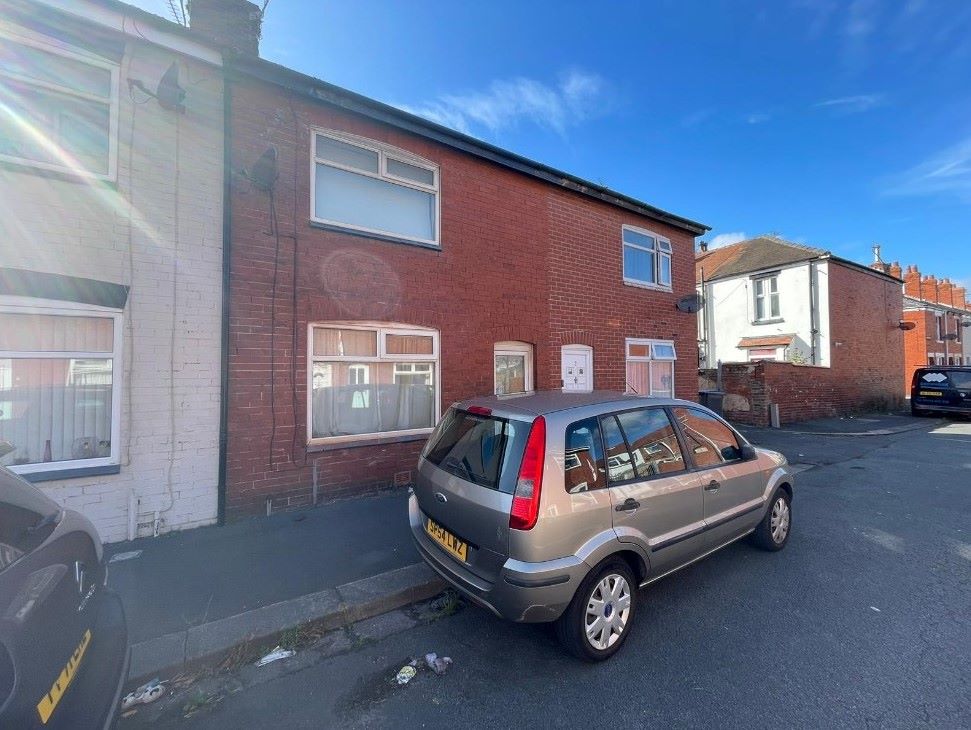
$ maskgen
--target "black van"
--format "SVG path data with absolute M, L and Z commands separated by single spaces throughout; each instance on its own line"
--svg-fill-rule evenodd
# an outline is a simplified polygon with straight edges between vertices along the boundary
M 33 486 L 0 465 L 0 728 L 32 729 L 69 728 L 73 730 L 111 727 L 128 667 L 128 638 L 125 617 L 119 597 L 105 586 L 106 573 L 101 541 L 92 524 L 79 513 L 62 509 Z M 0 440 L 0 454 L 9 446 Z
M 923 367 L 916 370 L 913 376 L 911 388 L 911 411 L 913 415 L 918 416 L 936 412 L 953 412 L 971 415 L 971 367 L 937 366 L 939 367 Z

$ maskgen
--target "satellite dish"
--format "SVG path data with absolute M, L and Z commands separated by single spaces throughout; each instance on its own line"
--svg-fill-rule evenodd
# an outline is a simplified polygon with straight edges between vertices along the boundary
M 676 305 L 679 311 L 689 313 L 697 313 L 704 305 L 704 301 L 702 295 L 695 293 L 697 294 L 687 295 L 679 299 Z
M 956 333 L 950 333 L 943 335 L 943 340 L 948 341 L 953 341 L 957 340 L 958 336 Z
M 916 327 L 916 323 L 911 321 L 905 321 L 901 320 L 898 325 L 898 328 L 904 331 L 912 330 Z
M 277 162 L 277 154 L 275 148 L 269 147 L 254 164 L 247 176 L 252 183 L 259 189 L 264 191 L 268 191 L 272 190 L 278 177 Z
M 157 88 L 156 97 L 160 106 L 164 109 L 183 113 L 187 110 L 183 104 L 186 94 L 185 90 L 179 85 L 179 70 L 177 62 L 173 62 L 162 77 Z

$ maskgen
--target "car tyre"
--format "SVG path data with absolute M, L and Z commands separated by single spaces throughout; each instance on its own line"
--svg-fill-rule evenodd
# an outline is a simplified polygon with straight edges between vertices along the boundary
M 792 520 L 791 497 L 784 489 L 778 489 L 774 494 L 765 515 L 752 535 L 752 541 L 756 546 L 769 551 L 778 551 L 784 548 L 791 534 Z
M 590 662 L 599 662 L 610 658 L 619 650 L 629 635 L 637 607 L 637 583 L 629 566 L 622 558 L 608 558 L 594 569 L 585 577 L 568 607 L 555 623 L 556 634 L 564 648 L 579 659 Z

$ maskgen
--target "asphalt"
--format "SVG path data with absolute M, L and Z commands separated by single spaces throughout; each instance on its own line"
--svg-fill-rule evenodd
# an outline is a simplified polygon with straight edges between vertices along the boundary
M 508 624 L 471 605 L 456 615 L 396 633 L 365 647 L 313 663 L 223 697 L 208 710 L 185 720 L 180 713 L 158 719 L 151 727 L 226 728 L 280 726 L 299 728 L 487 727 L 520 724 L 536 727 L 628 726 L 803 727 L 968 727 L 971 714 L 971 423 L 928 423 L 919 430 L 863 439 L 829 439 L 753 429 L 753 440 L 814 466 L 797 477 L 793 532 L 786 550 L 771 555 L 740 542 L 640 592 L 639 613 L 626 646 L 610 663 L 582 665 L 561 652 L 549 627 Z M 391 679 L 403 662 L 432 650 L 455 661 L 444 677 L 421 671 L 409 685 L 396 686 Z
M 330 503 L 307 510 L 245 520 L 222 527 L 210 527 L 111 545 L 107 555 L 142 551 L 137 558 L 109 563 L 109 585 L 121 595 L 129 624 L 130 642 L 138 643 L 370 577 L 421 562 L 411 542 L 407 520 L 407 495 L 404 490 L 384 495 Z

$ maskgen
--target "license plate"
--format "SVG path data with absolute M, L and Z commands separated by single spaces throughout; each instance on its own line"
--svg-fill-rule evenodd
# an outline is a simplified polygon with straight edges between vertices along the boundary
M 943 395 L 943 393 L 938 391 L 919 391 L 919 396 L 930 396 L 939 397 Z
M 467 562 L 467 544 L 463 541 L 459 539 L 429 518 L 426 523 L 426 530 L 427 534 L 447 551 L 462 561 Z

